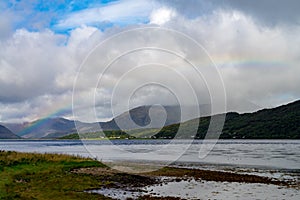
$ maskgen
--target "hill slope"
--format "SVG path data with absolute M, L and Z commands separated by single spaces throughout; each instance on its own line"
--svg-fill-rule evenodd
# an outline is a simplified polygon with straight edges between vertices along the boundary
M 300 100 L 296 102 L 270 109 L 265 109 L 252 113 L 240 114 L 232 112 L 226 114 L 226 120 L 222 131 L 221 138 L 225 138 L 229 139 L 233 138 L 258 139 L 281 139 L 279 138 L 291 139 L 300 138 Z M 104 131 L 112 131 L 114 137 L 119 136 L 125 136 L 124 132 L 120 131 L 116 121 L 121 122 L 121 129 L 131 129 L 130 135 L 136 137 L 169 138 L 174 138 L 178 130 L 180 119 L 180 108 L 175 106 L 165 107 L 165 113 L 160 109 L 155 107 L 150 110 L 150 106 L 142 106 L 133 109 L 118 116 L 112 120 L 107 122 L 93 123 L 89 123 L 77 122 L 78 127 L 84 133 L 97 132 L 99 124 Z M 58 138 L 77 132 L 74 121 L 61 118 L 56 118 L 52 119 L 44 119 L 29 123 L 25 123 L 20 125 L 12 124 L 8 124 L 17 130 L 16 134 L 25 138 Z M 178 138 L 190 138 L 194 137 L 200 139 L 205 137 L 210 121 L 211 117 L 201 117 L 199 124 L 197 119 L 190 120 L 180 125 L 183 130 L 183 134 Z M 166 119 L 165 124 L 160 124 L 154 120 L 165 114 Z M 191 129 L 198 126 L 197 134 Z M 160 131 L 156 128 L 166 125 Z M 129 122 L 131 118 L 136 124 Z M 89 134 L 92 136 L 97 136 L 97 134 Z M 150 120 L 149 111 L 151 116 L 152 121 Z
M 149 115 L 149 110 L 152 116 L 152 119 L 158 119 L 163 113 L 162 109 L 154 106 L 150 110 L 150 106 L 141 106 L 128 111 L 123 113 L 108 122 L 90 123 L 76 122 L 77 127 L 75 127 L 75 121 L 69 120 L 62 118 L 53 118 L 43 119 L 37 120 L 33 122 L 28 122 L 19 124 L 15 123 L 2 123 L 2 125 L 6 126 L 16 134 L 25 138 L 56 138 L 65 136 L 73 133 L 77 133 L 76 128 L 79 128 L 81 132 L 87 133 L 94 132 L 99 130 L 99 125 L 104 130 L 120 130 L 119 124 L 122 129 L 134 129 L 143 127 L 152 128 L 156 128 L 180 122 L 180 106 L 165 106 L 166 114 L 166 120 L 165 124 L 160 124 L 159 122 L 151 121 Z M 130 123 L 132 118 L 135 123 Z
M 221 139 L 300 139 L 300 101 L 296 101 L 296 102 L 270 109 L 265 109 L 252 113 L 240 114 L 232 112 L 226 114 L 226 118 L 222 132 L 220 136 Z M 130 136 L 152 138 L 166 138 L 170 139 L 175 137 L 178 138 L 190 139 L 192 138 L 201 139 L 205 138 L 210 122 L 211 116 L 207 117 L 203 117 L 191 120 L 180 124 L 176 124 L 165 126 L 161 130 L 153 128 L 145 129 L 138 129 L 126 131 Z M 100 135 L 103 136 L 103 132 L 98 134 L 85 134 L 80 137 L 87 138 L 94 138 Z M 124 134 L 124 131 L 113 131 L 115 136 Z M 68 138 L 79 139 L 78 134 L 74 135 L 70 135 Z M 180 136 L 176 134 L 180 125 L 182 131 Z M 195 127 L 198 128 L 195 132 Z
M 0 139 L 19 139 L 20 137 L 11 132 L 9 129 L 1 125 L 0 126 Z
M 75 132 L 75 127 L 74 122 L 63 118 L 55 118 L 51 119 L 42 119 L 29 123 L 27 123 L 25 127 L 20 131 L 16 134 L 25 138 L 54 138 L 61 135 L 68 134 L 72 132 Z
M 229 139 L 233 138 L 258 139 L 300 139 L 300 101 L 296 101 L 296 102 L 270 109 L 265 109 L 252 113 L 241 114 L 235 113 L 227 113 L 225 123 L 223 128 L 222 133 L 220 138 Z M 163 129 L 153 137 L 157 138 L 174 138 L 179 126 L 179 124 L 175 124 L 163 128 Z M 208 128 L 210 120 L 210 117 L 205 117 L 200 119 L 197 133 L 196 138 L 202 139 L 204 138 Z M 194 135 L 189 128 L 196 124 L 198 120 L 191 120 L 181 124 L 183 128 L 184 132 L 184 138 L 189 138 Z

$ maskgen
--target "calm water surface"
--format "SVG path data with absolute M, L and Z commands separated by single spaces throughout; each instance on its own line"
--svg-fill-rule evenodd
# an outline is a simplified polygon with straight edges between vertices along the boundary
M 172 155 L 182 151 L 184 154 L 175 162 L 196 165 L 206 165 L 210 164 L 217 165 L 252 166 L 263 168 L 285 169 L 300 170 L 300 140 L 219 140 L 207 157 L 200 159 L 199 154 L 200 147 L 207 144 L 200 140 L 194 141 L 187 151 L 185 148 L 190 141 L 184 140 L 177 140 L 167 147 L 171 140 L 91 140 L 87 141 L 65 140 L 0 140 L 0 150 L 10 150 L 24 152 L 38 152 L 59 153 L 95 157 L 104 161 L 128 161 L 163 162 L 174 161 Z M 162 149 L 165 149 L 160 152 L 161 156 L 154 157 L 151 153 Z

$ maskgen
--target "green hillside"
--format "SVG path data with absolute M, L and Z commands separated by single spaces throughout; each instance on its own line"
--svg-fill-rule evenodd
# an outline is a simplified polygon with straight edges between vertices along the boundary
M 292 103 L 271 109 L 265 109 L 252 113 L 240 114 L 232 112 L 226 114 L 226 118 L 222 132 L 220 136 L 221 139 L 300 139 L 300 100 Z M 160 130 L 154 129 L 148 129 L 128 130 L 125 132 L 116 130 L 104 132 L 106 137 L 111 138 L 148 138 L 171 139 L 175 137 L 179 139 L 189 139 L 193 138 L 200 139 L 204 139 L 206 135 L 210 122 L 211 117 L 203 117 L 198 119 L 194 119 L 183 123 L 166 126 Z M 81 135 L 81 138 L 100 138 L 105 135 L 102 133 L 88 133 Z M 76 133 L 62 138 L 65 139 L 78 139 L 79 137 Z M 178 132 L 179 124 L 182 131 L 180 135 L 175 135 Z M 195 133 L 195 127 L 199 126 L 196 135 Z M 217 115 L 213 117 L 219 117 Z
M 271 109 L 266 109 L 253 113 L 242 114 L 234 113 L 227 113 L 225 123 L 220 138 L 227 139 L 296 139 L 300 139 L 300 100 L 292 103 L 275 108 Z M 175 135 L 178 129 L 179 124 L 175 124 L 163 128 L 159 133 L 154 136 L 156 138 L 174 138 Z M 198 129 L 196 136 L 197 139 L 202 139 L 205 137 L 210 121 L 210 117 L 200 118 Z M 191 120 L 180 125 L 183 127 L 184 133 L 182 138 L 188 138 L 193 135 L 190 129 L 191 127 L 195 127 L 196 120 Z
M 67 135 L 59 138 L 60 139 L 96 139 L 94 138 L 101 139 L 107 139 L 105 138 L 112 139 L 131 139 L 136 138 L 122 131 L 116 130 L 108 130 L 110 131 L 98 132 L 86 133 L 80 134 L 76 133 Z

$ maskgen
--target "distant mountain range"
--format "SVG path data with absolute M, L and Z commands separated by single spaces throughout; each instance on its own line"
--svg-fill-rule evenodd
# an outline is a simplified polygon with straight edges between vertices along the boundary
M 239 114 L 235 112 L 226 113 L 225 123 L 220 137 L 222 139 L 300 139 L 300 101 L 295 102 L 270 109 L 265 109 L 252 113 Z M 125 132 L 131 136 L 138 137 L 154 138 L 165 139 L 163 138 L 171 139 L 175 137 L 179 139 L 189 139 L 193 138 L 200 139 L 204 139 L 206 135 L 210 122 L 211 117 L 207 116 L 190 120 L 180 124 L 176 123 L 171 125 L 166 126 L 161 129 L 138 129 Z M 120 135 L 124 136 L 124 131 L 115 131 L 113 132 L 105 132 L 106 136 L 112 135 L 115 136 Z M 99 134 L 83 134 L 80 138 L 92 138 L 99 137 Z M 74 139 L 79 138 L 78 134 L 65 136 L 65 139 Z M 179 125 L 182 132 L 181 132 L 180 136 L 176 134 L 178 131 Z M 193 127 L 198 127 L 197 132 Z M 213 117 L 217 117 L 221 115 L 216 115 Z
M 181 138 L 189 138 L 193 137 L 201 139 L 205 137 L 210 121 L 209 110 L 207 106 L 200 107 L 201 113 L 200 124 L 194 124 L 198 122 L 197 116 L 181 116 L 181 111 L 179 106 L 164 106 L 165 112 L 160 106 L 140 106 L 124 113 L 107 122 L 91 123 L 76 122 L 77 127 L 81 133 L 89 133 L 89 137 L 95 137 L 92 133 L 98 131 L 99 124 L 104 131 L 108 131 L 109 135 L 117 136 L 118 134 L 124 136 L 124 132 L 119 129 L 123 129 L 131 130 L 132 136 L 139 137 L 166 138 L 174 138 L 181 121 L 189 120 L 180 124 L 184 132 Z M 240 114 L 232 112 L 226 114 L 226 119 L 221 136 L 221 138 L 266 138 L 264 139 L 273 138 L 300 139 L 300 100 L 296 102 L 270 109 L 265 109 L 252 113 Z M 48 119 L 43 119 L 28 123 L 16 124 L 2 123 L 0 127 L 0 139 L 15 138 L 60 138 L 77 132 L 74 121 L 61 118 L 52 118 Z M 196 135 L 189 129 L 198 125 L 198 130 Z M 163 118 L 166 119 L 164 124 L 159 123 Z
M 56 138 L 64 136 L 69 134 L 76 133 L 78 128 L 82 132 L 88 133 L 93 132 L 99 131 L 99 124 L 103 131 L 104 130 L 136 129 L 145 127 L 146 128 L 158 128 L 180 122 L 181 120 L 180 106 L 165 106 L 164 110 L 158 106 L 140 106 L 129 111 L 125 112 L 111 120 L 106 122 L 92 123 L 87 123 L 76 121 L 76 128 L 75 125 L 75 121 L 69 120 L 62 118 L 54 118 L 42 119 L 31 122 L 19 123 L 0 123 L 9 129 L 14 133 L 19 136 L 23 138 Z M 155 120 L 163 118 L 161 117 L 165 115 L 164 121 L 166 122 L 163 124 L 160 123 L 161 120 Z M 150 119 L 149 114 L 152 116 L 152 122 Z M 191 115 L 190 118 L 194 118 Z M 204 107 L 203 112 L 204 114 Z
M 1 125 L 0 126 L 0 139 L 19 139 L 20 137 L 11 132 L 9 129 Z

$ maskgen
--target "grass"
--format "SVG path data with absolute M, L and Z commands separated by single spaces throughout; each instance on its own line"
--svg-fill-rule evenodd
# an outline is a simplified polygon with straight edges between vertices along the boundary
M 109 199 L 103 196 L 91 194 L 83 192 L 84 190 L 102 186 L 106 183 L 97 177 L 87 174 L 77 174 L 71 173 L 71 170 L 79 168 L 94 167 L 106 167 L 101 163 L 91 159 L 77 157 L 73 156 L 52 154 L 42 154 L 26 153 L 8 152 L 0 151 L 0 199 L 79 199 Z
M 237 174 L 227 172 L 223 172 L 195 169 L 187 169 L 181 168 L 165 167 L 159 170 L 143 174 L 132 174 L 122 173 L 108 168 L 102 163 L 92 159 L 60 154 L 48 154 L 26 153 L 10 152 L 0 151 L 0 199 L 6 200 L 17 199 L 37 199 L 46 200 L 55 199 L 59 200 L 78 199 L 111 199 L 99 194 L 92 194 L 84 192 L 86 190 L 105 187 L 120 188 L 137 188 L 149 185 L 157 184 L 159 180 L 157 177 L 162 176 L 177 177 L 178 180 L 188 177 L 209 181 L 252 183 L 262 183 L 289 186 L 289 183 L 271 179 L 266 177 L 260 177 L 255 175 Z M 139 199 L 158 199 L 158 198 L 147 196 L 143 196 Z M 175 198 L 163 198 L 166 199 L 177 199 Z

